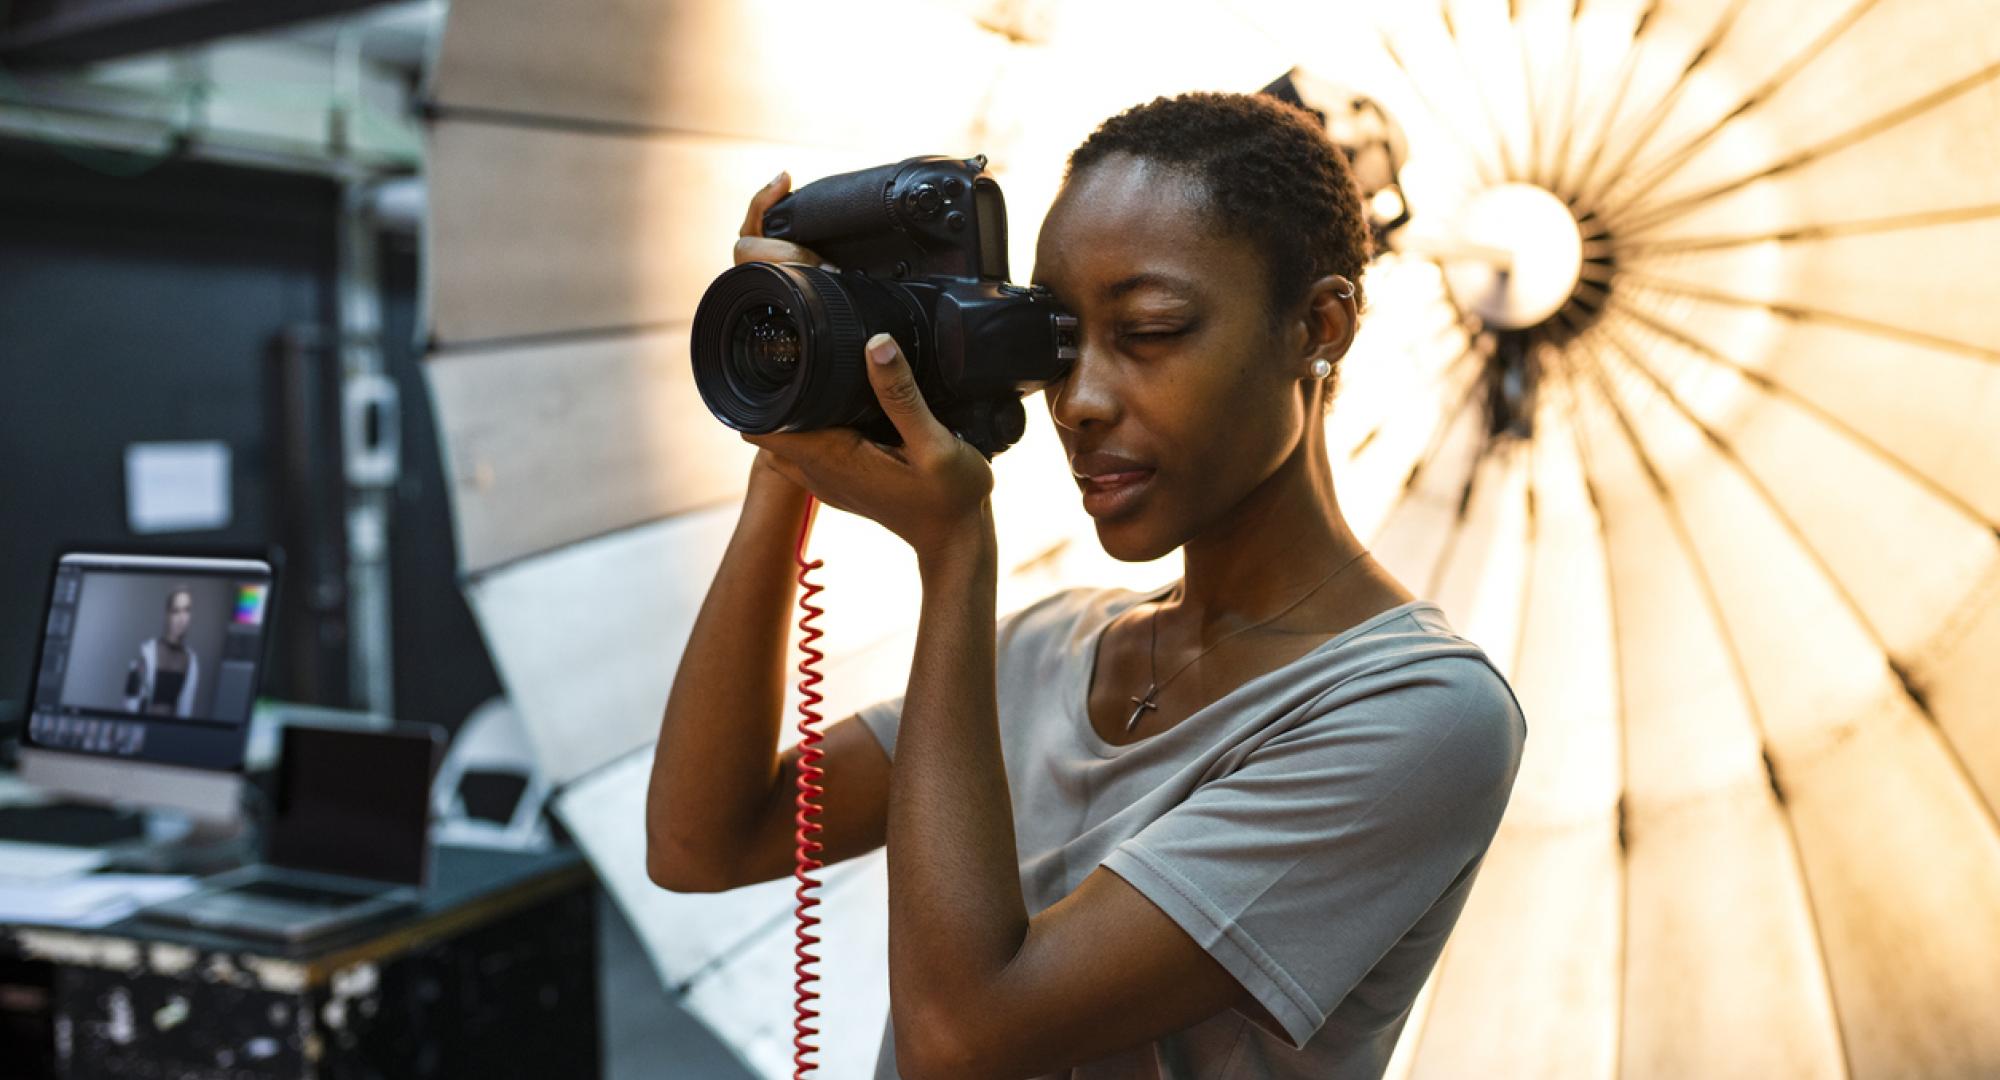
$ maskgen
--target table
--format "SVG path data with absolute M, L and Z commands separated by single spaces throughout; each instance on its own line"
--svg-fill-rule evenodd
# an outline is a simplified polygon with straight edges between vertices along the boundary
M 571 848 L 533 854 L 444 847 L 437 850 L 434 882 L 419 906 L 393 919 L 328 936 L 302 948 L 231 934 L 157 925 L 137 918 L 88 931 L 24 926 L 0 927 L 0 1076 L 152 1077 L 200 1080 L 498 1077 L 588 1078 L 599 1075 L 595 884 L 585 861 Z M 33 1022 L 38 987 L 43 1023 Z

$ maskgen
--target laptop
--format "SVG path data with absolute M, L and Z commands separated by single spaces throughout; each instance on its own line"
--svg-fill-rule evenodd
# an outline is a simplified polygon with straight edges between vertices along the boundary
M 383 730 L 290 725 L 283 729 L 275 804 L 266 829 L 264 862 L 209 879 L 200 891 L 145 909 L 146 919 L 207 930 L 224 931 L 298 944 L 404 911 L 420 902 L 431 875 L 430 788 L 444 742 L 440 729 L 428 724 L 400 724 Z

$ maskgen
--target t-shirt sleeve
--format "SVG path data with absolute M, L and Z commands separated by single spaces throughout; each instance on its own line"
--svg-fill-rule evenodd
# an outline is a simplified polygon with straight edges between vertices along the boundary
M 1349 993 L 1486 851 L 1510 794 L 1525 736 L 1525 720 L 1506 682 L 1482 658 L 1434 657 L 1358 678 L 1323 695 L 1304 721 L 1252 750 L 1235 770 L 1199 787 L 1187 799 L 1114 849 L 1102 863 L 1147 896 L 1240 981 L 1301 1049 Z
M 1030 654 L 1051 647 L 1051 635 L 1067 626 L 1078 608 L 1094 591 L 1086 588 L 1072 588 L 1054 593 L 1023 608 L 1000 616 L 996 622 L 996 656 L 999 664 L 998 681 L 1003 707 L 1011 680 L 1021 677 L 1022 668 L 1033 669 L 1036 658 Z M 899 695 L 862 707 L 856 715 L 892 760 L 905 696 Z
M 905 695 L 898 695 L 892 698 L 873 703 L 858 710 L 856 715 L 883 748 L 885 754 L 893 758 L 895 743 Z

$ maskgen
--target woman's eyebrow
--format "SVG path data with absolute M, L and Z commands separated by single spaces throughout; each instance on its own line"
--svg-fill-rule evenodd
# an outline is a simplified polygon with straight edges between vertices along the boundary
M 1106 299 L 1116 299 L 1141 288 L 1152 287 L 1190 295 L 1195 291 L 1193 283 L 1184 279 L 1161 273 L 1148 271 L 1131 275 L 1114 282 L 1102 291 Z

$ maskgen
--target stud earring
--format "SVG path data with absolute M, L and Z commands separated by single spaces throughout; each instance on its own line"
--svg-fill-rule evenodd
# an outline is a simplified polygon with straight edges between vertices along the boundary
M 1333 366 L 1329 360 L 1322 358 L 1313 361 L 1309 367 L 1313 378 L 1323 380 L 1331 374 Z

